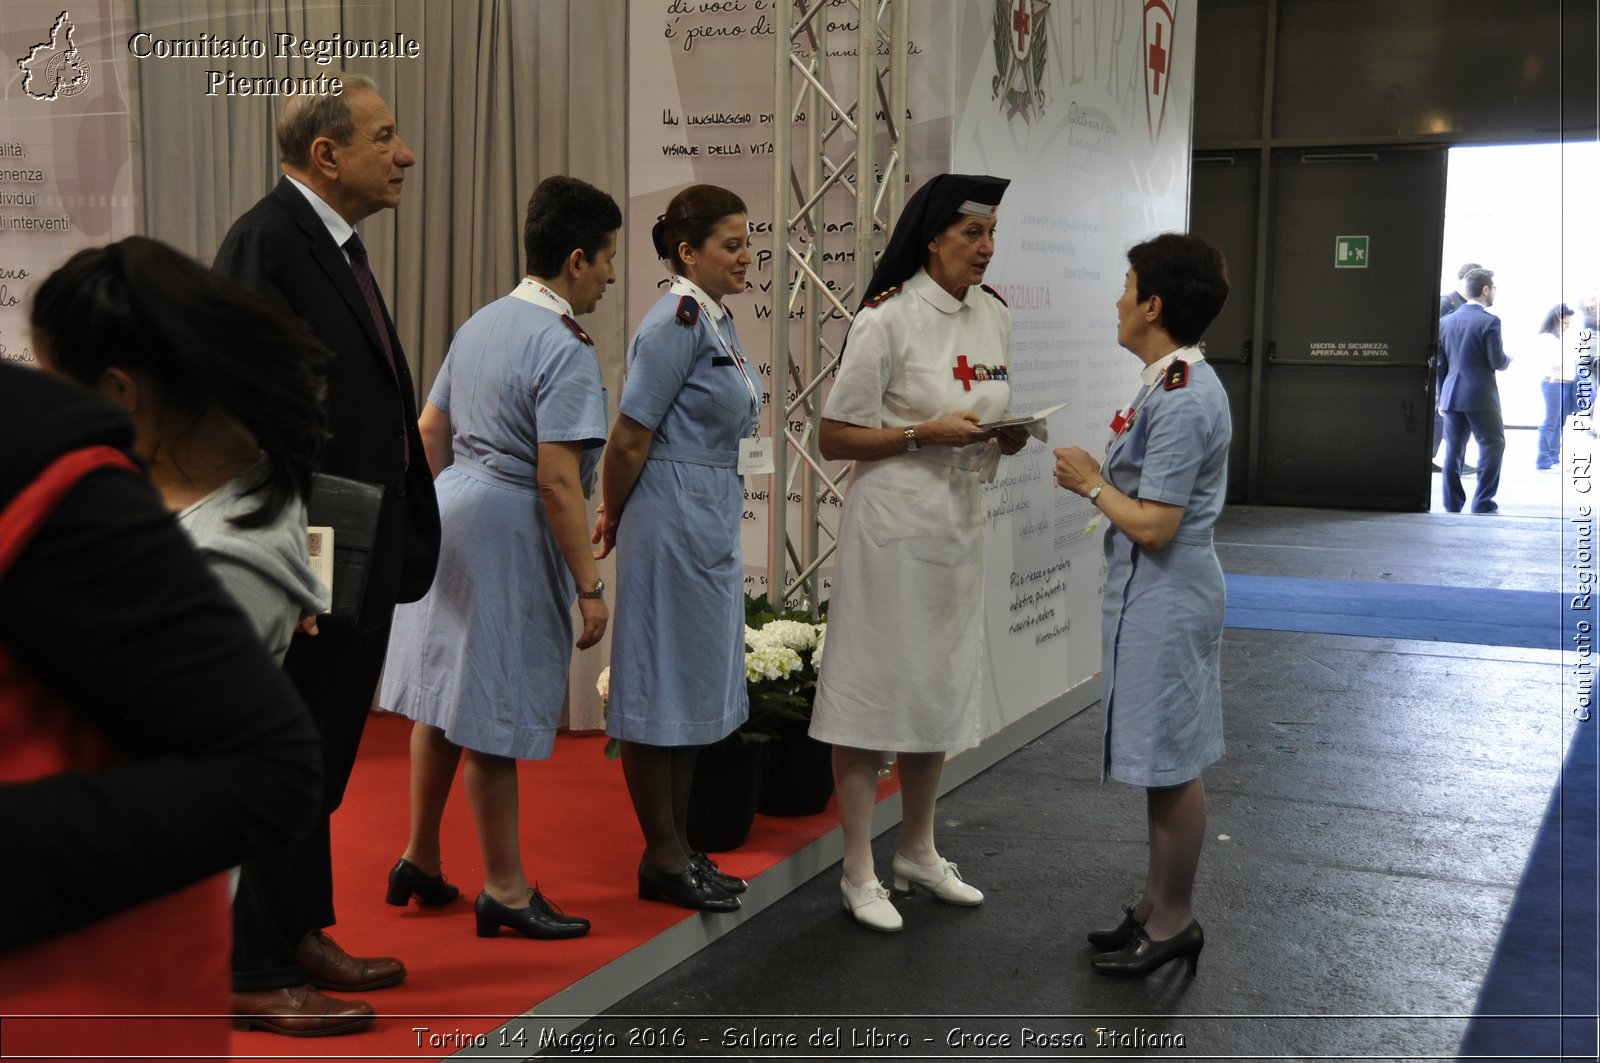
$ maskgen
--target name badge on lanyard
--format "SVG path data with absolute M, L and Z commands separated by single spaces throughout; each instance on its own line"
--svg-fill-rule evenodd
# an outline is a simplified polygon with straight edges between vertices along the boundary
M 775 461 L 771 437 L 744 437 L 739 442 L 739 451 L 737 471 L 740 476 L 765 475 L 775 472 Z

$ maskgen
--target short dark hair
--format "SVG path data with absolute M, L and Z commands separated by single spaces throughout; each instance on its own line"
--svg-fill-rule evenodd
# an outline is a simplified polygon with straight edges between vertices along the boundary
M 158 241 L 135 236 L 110 245 L 78 251 L 40 284 L 33 294 L 30 322 L 53 370 L 92 389 L 109 367 L 141 371 L 153 382 L 164 408 L 193 425 L 216 407 L 248 429 L 269 461 L 270 474 L 258 490 L 266 493 L 259 507 L 233 521 L 242 528 L 270 524 L 293 496 L 309 499 L 314 472 L 327 436 L 323 369 L 328 355 L 307 325 L 254 293 Z
M 378 92 L 377 83 L 367 76 L 340 73 L 343 90 L 340 94 L 310 94 L 293 96 L 285 102 L 275 122 L 275 133 L 281 161 L 299 168 L 309 166 L 311 145 L 320 137 L 327 137 L 340 146 L 349 146 L 355 134 L 354 116 L 348 99 L 348 93 L 359 90 Z
M 1185 346 L 1195 345 L 1225 304 L 1229 289 L 1225 257 L 1219 248 L 1203 238 L 1187 233 L 1166 233 L 1132 247 L 1126 255 L 1137 280 L 1137 296 L 1141 303 L 1153 295 L 1161 296 L 1162 308 L 1159 324 L 1172 339 Z
M 676 249 L 685 243 L 694 248 L 701 248 L 724 219 L 734 214 L 749 214 L 744 201 L 736 194 L 724 188 L 708 184 L 696 184 L 683 189 L 672 198 L 665 212 L 652 228 L 652 241 L 658 257 L 670 261 L 674 269 L 681 273 L 686 269 Z
M 1574 311 L 1568 304 L 1560 303 L 1550 309 L 1544 317 L 1539 328 L 1539 332 L 1560 336 L 1560 323 L 1565 319 L 1574 316 Z
M 610 195 L 579 179 L 559 175 L 547 178 L 537 186 L 527 202 L 523 238 L 527 273 L 537 277 L 554 278 L 560 274 L 565 261 L 573 250 L 580 249 L 591 263 L 621 226 L 622 214 L 615 200 Z
M 1464 278 L 1467 293 L 1469 298 L 1476 299 L 1480 298 L 1484 289 L 1492 285 L 1494 274 L 1492 270 L 1478 268 L 1468 272 Z
M 1469 262 L 1462 265 L 1456 274 L 1458 281 L 1464 280 L 1471 271 L 1483 268 L 1479 263 Z

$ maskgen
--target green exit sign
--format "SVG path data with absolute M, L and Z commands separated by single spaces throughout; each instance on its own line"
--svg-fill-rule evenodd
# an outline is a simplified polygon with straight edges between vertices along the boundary
M 1364 269 L 1368 267 L 1369 249 L 1369 235 L 1341 235 L 1336 237 L 1335 267 L 1342 269 Z

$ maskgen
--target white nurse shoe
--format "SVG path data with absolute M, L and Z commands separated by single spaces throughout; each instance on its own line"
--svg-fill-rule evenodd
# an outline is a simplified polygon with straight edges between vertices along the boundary
M 846 876 L 841 876 L 841 887 L 844 907 L 858 922 L 870 929 L 887 932 L 900 931 L 903 925 L 902 917 L 890 900 L 888 891 L 875 879 L 860 887 L 853 886 Z
M 893 860 L 894 888 L 900 892 L 910 892 L 912 882 L 933 892 L 939 900 L 952 904 L 970 906 L 981 904 L 984 898 L 983 893 L 963 880 L 956 864 L 942 858 L 933 866 L 926 866 L 915 863 L 897 852 Z

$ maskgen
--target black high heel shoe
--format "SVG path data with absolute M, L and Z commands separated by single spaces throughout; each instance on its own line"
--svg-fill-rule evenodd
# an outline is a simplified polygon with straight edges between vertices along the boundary
M 1103 952 L 1119 950 L 1135 943 L 1135 932 L 1143 927 L 1143 923 L 1135 919 L 1136 906 L 1123 905 L 1124 919 L 1117 927 L 1107 930 L 1092 931 L 1087 934 L 1088 943 Z
M 746 892 L 748 885 L 746 880 L 723 872 L 713 859 L 703 853 L 695 853 L 691 860 L 691 865 L 697 867 L 703 877 L 729 894 L 740 894 Z
M 510 928 L 532 938 L 550 940 L 573 938 L 587 933 L 591 925 L 586 918 L 565 915 L 547 901 L 536 886 L 528 889 L 529 905 L 525 908 L 510 908 L 497 901 L 485 891 L 480 893 L 475 903 L 476 931 L 478 937 L 497 937 L 501 927 Z
M 1143 978 L 1172 960 L 1183 958 L 1188 961 L 1188 973 L 1192 976 L 1197 972 L 1198 958 L 1205 942 L 1200 924 L 1194 920 L 1182 931 L 1170 938 L 1160 941 L 1152 941 L 1142 927 L 1135 931 L 1136 939 L 1132 944 L 1122 950 L 1096 956 L 1091 959 L 1092 967 L 1100 973 L 1118 977 Z
M 426 906 L 439 906 L 453 901 L 459 897 L 460 892 L 458 887 L 447 882 L 442 873 L 436 876 L 427 874 L 406 859 L 400 858 L 389 874 L 386 901 L 389 905 L 405 907 L 413 894 Z
M 657 870 L 646 859 L 641 861 L 638 871 L 638 895 L 641 900 L 661 900 L 691 909 L 718 912 L 732 912 L 742 907 L 740 900 L 709 880 L 695 863 L 691 861 L 680 873 L 672 874 Z

